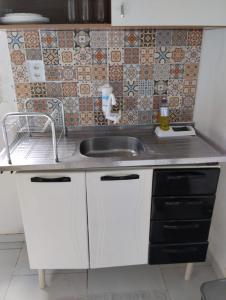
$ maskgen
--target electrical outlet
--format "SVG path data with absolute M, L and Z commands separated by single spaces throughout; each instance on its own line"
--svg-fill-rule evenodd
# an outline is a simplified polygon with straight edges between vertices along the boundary
M 29 76 L 30 82 L 45 82 L 45 73 L 44 64 L 42 60 L 28 60 L 27 63 L 28 72 Z

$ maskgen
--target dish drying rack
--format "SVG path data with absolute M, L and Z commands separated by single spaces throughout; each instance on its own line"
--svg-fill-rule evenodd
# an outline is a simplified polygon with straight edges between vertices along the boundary
M 19 142 L 23 139 L 29 138 L 30 141 L 39 137 L 47 137 L 51 136 L 52 140 L 52 146 L 53 154 L 55 162 L 59 162 L 58 153 L 58 144 L 62 136 L 67 136 L 67 129 L 65 123 L 64 107 L 63 103 L 60 99 L 54 98 L 35 99 L 27 99 L 24 104 L 24 112 L 12 112 L 8 113 L 3 117 L 2 124 L 3 136 L 5 144 L 5 149 L 9 165 L 12 164 L 12 160 L 11 153 L 15 149 Z

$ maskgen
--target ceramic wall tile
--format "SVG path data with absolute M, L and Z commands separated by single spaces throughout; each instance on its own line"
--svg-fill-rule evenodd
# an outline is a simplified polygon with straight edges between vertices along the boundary
M 26 49 L 26 59 L 29 60 L 42 60 L 42 54 L 41 49 Z
M 82 47 L 82 48 L 86 47 L 90 47 L 90 34 L 89 30 L 83 30 L 75 32 L 75 47 Z
M 138 30 L 128 30 L 130 31 L 125 31 L 124 34 L 124 46 L 127 47 L 139 47 L 140 45 L 140 31 Z
M 57 32 L 55 31 L 42 31 L 40 32 L 41 36 L 41 44 L 42 48 L 57 48 L 58 46 L 58 39 Z
M 59 49 L 43 49 L 43 60 L 45 65 L 59 65 Z
M 25 64 L 26 60 L 25 50 L 19 49 L 17 50 L 12 50 L 10 53 L 11 61 L 13 65 L 21 65 Z
M 146 30 L 142 30 L 140 34 L 140 46 L 143 47 L 151 47 L 155 46 L 156 32 L 155 30 L 151 29 L 144 29 Z
M 119 66 L 115 65 L 117 66 L 110 66 L 109 69 L 109 80 L 112 81 L 122 81 L 123 79 L 123 66 Z
M 91 48 L 107 48 L 108 46 L 107 31 L 91 31 L 90 34 L 90 44 Z
M 19 49 L 24 48 L 24 35 L 22 31 L 7 31 L 7 36 L 9 49 L 15 49 L 15 50 Z
M 62 88 L 61 83 L 51 82 L 46 82 L 46 89 L 47 97 L 54 97 L 59 98 L 57 97 L 62 97 Z
M 39 31 L 35 30 L 31 31 L 24 31 L 24 38 L 25 48 L 40 48 L 40 42 Z
M 31 94 L 32 98 L 40 98 L 47 97 L 46 87 L 46 83 L 31 83 L 30 86 L 31 90 Z
M 74 31 L 58 31 L 57 34 L 58 42 L 58 46 L 61 48 L 73 48 L 74 46 Z
M 107 64 L 107 49 L 103 48 L 98 48 L 96 49 L 92 49 L 92 58 L 93 64 Z
M 73 48 L 59 48 L 58 54 L 59 58 L 59 64 L 63 66 L 74 65 L 74 53 Z
M 114 47 L 118 48 L 116 47 L 124 47 L 124 31 L 119 30 L 115 31 L 111 30 L 113 31 L 108 31 L 108 47 L 114 48 Z
M 63 82 L 62 85 L 62 93 L 63 97 L 76 97 L 77 95 L 77 83 L 73 82 Z
M 109 48 L 108 53 L 108 61 L 109 65 L 123 65 L 124 61 L 124 49 L 122 48 Z
M 192 121 L 201 51 L 202 30 L 192 29 L 175 30 L 161 29 L 155 30 L 151 28 L 139 29 L 134 28 L 127 30 L 68 30 L 64 31 L 48 30 L 13 30 L 7 31 L 8 43 L 11 59 L 12 71 L 16 89 L 17 103 L 19 110 L 24 110 L 24 101 L 31 97 L 37 99 L 35 109 L 50 110 L 55 106 L 54 98 L 59 98 L 64 102 L 66 123 L 69 128 L 77 126 L 100 126 L 112 125 L 112 122 L 106 120 L 102 111 L 101 87 L 108 82 L 113 87 L 113 91 L 116 97 L 116 104 L 112 109 L 113 113 L 121 111 L 122 117 L 119 124 L 130 125 L 155 123 L 159 121 L 159 105 L 163 96 L 167 96 L 170 110 L 170 120 L 173 122 Z M 44 62 L 46 82 L 38 82 L 30 83 L 27 68 L 27 60 L 40 60 Z M 48 107 L 45 108 L 45 97 L 52 98 L 48 101 Z
M 162 47 L 157 47 L 155 48 L 155 52 L 154 56 L 155 58 L 155 62 L 156 64 L 160 63 L 158 64 L 170 63 L 172 55 L 172 51 L 170 47 L 160 46 Z
M 28 83 L 20 83 L 16 84 L 16 93 L 17 99 L 24 99 L 29 98 L 31 97 L 31 93 L 30 84 Z

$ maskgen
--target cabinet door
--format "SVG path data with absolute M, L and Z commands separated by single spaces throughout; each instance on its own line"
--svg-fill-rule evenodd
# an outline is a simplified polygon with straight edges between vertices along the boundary
M 90 254 L 90 268 L 96 268 L 129 265 L 144 264 L 148 264 L 148 253 L 150 218 L 152 178 L 153 170 L 127 170 L 125 171 L 91 172 L 87 174 L 87 189 L 88 211 L 89 236 Z
M 52 173 L 17 173 L 17 183 L 27 244 L 30 267 L 36 269 L 47 269 L 88 268 L 88 248 L 87 225 L 86 197 L 85 186 L 85 173 Z
M 195 25 L 202 26 L 219 26 L 226 25 L 226 0 L 214 0 L 216 1 L 208 0 L 170 0 L 172 1 L 164 0 L 112 0 L 112 25 L 116 25 L 133 26 L 137 25 L 166 26 L 191 26 Z

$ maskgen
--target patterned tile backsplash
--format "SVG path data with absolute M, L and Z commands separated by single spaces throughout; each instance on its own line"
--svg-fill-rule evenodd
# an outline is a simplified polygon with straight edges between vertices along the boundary
M 8 31 L 8 42 L 19 110 L 23 110 L 23 102 L 29 98 L 60 98 L 64 101 L 66 122 L 68 127 L 98 125 L 108 125 L 109 123 L 104 117 L 101 108 L 101 97 L 99 89 L 104 83 L 109 82 L 114 89 L 114 93 L 117 98 L 117 105 L 112 109 L 116 112 L 122 111 L 121 124 L 129 125 L 158 123 L 159 102 L 164 95 L 168 97 L 171 122 L 181 122 L 192 121 L 201 51 L 202 30 L 168 30 L 140 29 L 138 30 L 113 30 L 105 31 L 101 30 L 59 31 L 40 30 Z M 29 82 L 28 60 L 41 60 L 44 64 L 46 82 Z

